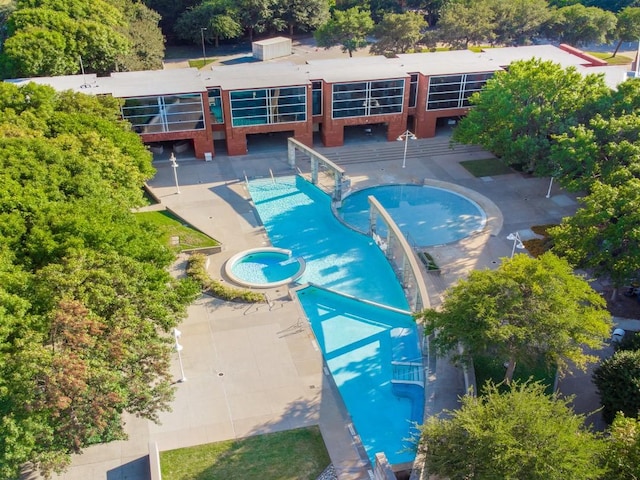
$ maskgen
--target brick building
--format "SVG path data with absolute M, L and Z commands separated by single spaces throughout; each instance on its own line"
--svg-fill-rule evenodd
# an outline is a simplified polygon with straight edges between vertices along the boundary
M 603 73 L 608 84 L 613 88 L 626 78 L 626 68 L 613 67 L 572 47 L 536 46 L 496 48 L 477 53 L 466 50 L 398 55 L 391 59 L 380 56 L 308 61 L 305 65 L 282 62 L 249 63 L 230 66 L 214 66 L 206 71 L 189 68 L 170 70 L 113 73 L 109 76 L 82 75 L 10 80 L 19 84 L 31 81 L 50 85 L 59 90 L 69 89 L 91 94 L 108 94 L 123 100 L 122 115 L 147 144 L 171 141 L 192 143 L 196 157 L 215 156 L 214 140 L 224 141 L 228 155 L 247 154 L 247 136 L 284 132 L 310 147 L 314 143 L 314 132 L 324 146 L 342 146 L 346 127 L 361 126 L 367 133 L 374 126 L 385 131 L 387 140 L 394 140 L 410 129 L 419 139 L 434 136 L 439 125 L 453 123 L 469 109 L 469 96 L 480 89 L 497 71 L 506 70 L 512 61 L 536 58 L 553 61 L 564 67 L 572 66 L 584 73 Z

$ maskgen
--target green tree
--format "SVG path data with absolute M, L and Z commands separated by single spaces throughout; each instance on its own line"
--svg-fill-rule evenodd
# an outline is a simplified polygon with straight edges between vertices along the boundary
M 457 49 L 466 49 L 470 45 L 493 42 L 495 26 L 494 16 L 492 7 L 488 1 L 458 0 L 451 0 L 443 6 L 438 23 L 438 33 L 441 41 Z
M 590 121 L 588 126 L 580 125 L 557 137 L 552 149 L 551 156 L 552 160 L 558 167 L 560 182 L 570 190 L 589 190 L 593 182 L 598 181 L 616 186 L 626 182 L 631 178 L 640 178 L 640 143 L 638 136 L 640 129 L 640 117 L 634 113 L 612 117 L 608 120 L 599 115 Z
M 489 2 L 492 7 L 495 22 L 494 33 L 494 42 L 503 45 L 521 45 L 530 44 L 535 38 L 539 36 L 542 26 L 549 20 L 551 13 L 546 0 L 522 0 L 518 1 L 506 0 L 493 0 Z
M 555 11 L 549 27 L 549 35 L 558 40 L 573 45 L 583 45 L 589 43 L 604 43 L 611 39 L 616 31 L 617 20 L 615 15 L 611 12 L 595 7 L 586 7 L 580 4 L 576 4 L 561 8 Z
M 640 7 L 640 2 L 637 0 L 584 0 L 580 3 L 582 3 L 586 6 L 599 8 L 617 13 L 627 7 Z
M 544 386 L 536 383 L 514 384 L 502 395 L 494 385 L 488 385 L 484 396 L 477 398 L 470 396 L 462 397 L 462 407 L 454 411 L 446 411 L 447 418 L 429 417 L 421 428 L 422 435 L 420 447 L 425 456 L 425 466 L 427 471 L 442 478 L 490 480 L 496 479 L 517 480 L 523 479 L 536 480 L 599 479 L 604 470 L 598 464 L 604 444 L 584 427 L 584 417 L 574 414 L 567 401 L 544 395 Z
M 619 40 L 613 53 L 612 56 L 615 57 L 623 41 L 624 42 L 637 41 L 640 37 L 640 8 L 636 7 L 625 7 L 617 16 L 617 21 L 615 34 Z
M 621 412 L 625 417 L 637 419 L 640 411 L 640 351 L 619 350 L 610 357 L 606 359 L 594 370 L 593 381 L 597 388 L 603 410 L 602 411 L 603 417 L 609 424 L 613 421 L 617 413 Z
M 165 52 L 164 37 L 159 27 L 160 15 L 141 3 L 123 0 L 121 6 L 128 21 L 126 27 L 122 27 L 122 33 L 127 37 L 130 47 L 128 51 L 119 53 L 116 58 L 116 70 L 132 71 L 162 69 Z
M 533 59 L 511 63 L 507 72 L 497 72 L 481 91 L 470 98 L 473 107 L 453 132 L 453 141 L 481 145 L 498 156 L 508 165 L 542 175 L 555 174 L 556 167 L 550 158 L 551 148 L 557 135 L 567 132 L 570 127 L 585 123 L 603 108 L 603 99 L 607 99 L 610 91 L 601 76 L 593 75 L 584 76 L 571 67 L 564 69 L 559 65 L 552 62 Z
M 248 34 L 249 42 L 253 42 L 254 33 L 261 33 L 272 27 L 279 32 L 286 27 L 285 23 L 275 15 L 276 4 L 277 0 L 239 0 L 237 3 L 237 8 L 239 15 L 239 21 Z
M 374 35 L 377 40 L 371 47 L 370 51 L 375 54 L 385 55 L 391 57 L 399 53 L 406 53 L 412 50 L 424 35 L 424 32 L 428 26 L 422 15 L 412 12 L 408 12 L 403 14 L 386 14 L 383 19 L 376 27 L 374 31 Z
M 166 269 L 174 257 L 151 228 L 138 222 L 130 210 L 142 203 L 142 183 L 153 174 L 150 155 L 138 137 L 119 117 L 119 101 L 109 96 L 89 96 L 32 84 L 19 87 L 10 83 L 0 83 L 0 207 L 0 478 L 17 478 L 20 467 L 29 460 L 45 473 L 62 470 L 69 462 L 69 453 L 80 452 L 89 445 L 125 437 L 121 415 L 126 412 L 156 420 L 158 412 L 167 408 L 172 392 L 169 364 L 172 345 L 170 331 L 185 314 L 186 305 L 199 293 L 199 287 L 191 280 L 173 280 Z
M 609 435 L 605 437 L 606 446 L 604 454 L 605 464 L 608 470 L 601 480 L 624 480 L 640 478 L 640 425 L 636 418 L 628 418 L 618 413 L 608 431 Z
M 327 0 L 278 0 L 276 8 L 277 12 L 277 16 L 287 24 L 290 36 L 294 35 L 294 27 L 302 31 L 307 31 L 312 30 L 325 23 L 329 18 L 329 5 Z
M 426 334 L 436 333 L 433 345 L 441 355 L 456 350 L 460 344 L 465 354 L 457 359 L 464 361 L 477 355 L 489 355 L 509 361 L 504 380 L 510 383 L 517 362 L 533 364 L 542 357 L 549 366 L 556 366 L 561 373 L 566 370 L 569 360 L 584 370 L 586 363 L 596 360 L 593 356 L 583 353 L 583 346 L 594 348 L 602 345 L 602 340 L 608 336 L 611 324 L 604 300 L 592 289 L 587 281 L 575 275 L 567 262 L 550 253 L 546 253 L 535 259 L 522 254 L 506 260 L 495 270 L 472 271 L 467 280 L 462 280 L 446 292 L 441 310 L 427 309 L 417 316 L 424 321 Z
M 237 21 L 238 13 L 231 2 L 227 0 L 209 0 L 189 10 L 181 15 L 176 23 L 174 30 L 179 38 L 190 41 L 196 44 L 200 44 L 201 40 L 201 28 L 207 28 L 204 32 L 205 40 L 208 41 L 212 39 L 216 48 L 219 46 L 219 39 L 225 39 L 236 38 L 240 36 L 242 32 L 242 28 L 239 22 Z
M 160 25 L 164 34 L 169 39 L 173 33 L 174 25 L 180 16 L 189 9 L 202 3 L 202 0 L 143 0 L 143 2 L 146 6 L 160 14 L 161 18 Z
M 599 182 L 592 183 L 590 194 L 581 200 L 582 206 L 573 217 L 564 218 L 560 225 L 549 230 L 554 243 L 553 250 L 564 256 L 576 266 L 591 269 L 596 276 L 610 278 L 615 288 L 613 294 L 614 300 L 618 289 L 635 278 L 640 267 L 640 212 L 637 207 L 640 203 L 640 179 L 632 178 L 617 187 Z
M 353 7 L 345 11 L 334 11 L 331 19 L 326 23 L 317 29 L 314 35 L 319 46 L 327 49 L 337 45 L 341 46 L 343 52 L 348 52 L 350 57 L 353 57 L 353 52 L 368 45 L 366 37 L 373 31 L 374 24 L 369 13 L 357 7 Z

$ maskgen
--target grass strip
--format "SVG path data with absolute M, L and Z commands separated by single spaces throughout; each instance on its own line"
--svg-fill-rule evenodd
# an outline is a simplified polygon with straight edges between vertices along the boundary
M 318 427 L 314 426 L 279 432 L 161 452 L 160 457 L 162 476 L 163 480 L 210 480 L 233 479 L 290 480 L 315 480 L 331 462 Z
M 471 174 L 476 177 L 481 177 L 496 176 L 506 174 L 513 173 L 513 170 L 496 158 L 488 158 L 484 159 L 463 161 L 459 163 Z
M 136 217 L 140 222 L 144 222 L 150 224 L 158 230 L 163 241 L 173 251 L 177 253 L 189 249 L 217 246 L 220 243 L 189 225 L 185 223 L 179 218 L 164 209 L 163 211 L 140 212 L 136 213 Z M 177 238 L 177 243 L 174 242 Z

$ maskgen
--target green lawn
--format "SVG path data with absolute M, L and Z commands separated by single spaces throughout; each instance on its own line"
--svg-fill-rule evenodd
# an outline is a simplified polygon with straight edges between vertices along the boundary
M 206 63 L 202 58 L 198 59 L 192 59 L 188 61 L 190 67 L 197 68 L 201 68 L 208 64 L 212 63 L 218 60 L 215 57 L 213 58 L 206 58 Z
M 239 479 L 282 480 L 315 480 L 331 462 L 318 427 L 310 427 L 268 434 L 174 450 L 159 453 L 163 480 L 216 480 Z
M 502 175 L 504 174 L 513 173 L 512 169 L 507 166 L 498 159 L 496 158 L 489 158 L 485 159 L 464 161 L 459 164 L 476 177 L 482 177 Z
M 613 52 L 585 52 L 595 57 L 600 59 L 605 60 L 611 65 L 627 65 L 632 63 L 634 59 L 621 55 L 616 55 L 615 57 L 611 57 Z
M 142 212 L 136 214 L 137 218 L 142 221 L 149 222 L 159 229 L 162 239 L 170 248 L 176 252 L 188 249 L 215 246 L 220 245 L 217 241 L 211 238 L 187 224 L 184 223 L 178 218 L 167 211 L 153 211 L 151 212 Z M 177 237 L 179 239 L 177 244 L 171 240 Z
M 477 388 L 480 394 L 483 386 L 487 380 L 491 380 L 495 385 L 503 381 L 506 370 L 504 366 L 504 360 L 496 357 L 483 357 L 474 358 L 474 364 Z M 536 381 L 539 381 L 547 386 L 547 393 L 552 395 L 555 376 L 555 370 L 549 370 L 541 361 L 537 364 L 529 367 L 517 363 L 513 378 L 514 380 L 525 381 L 531 378 Z

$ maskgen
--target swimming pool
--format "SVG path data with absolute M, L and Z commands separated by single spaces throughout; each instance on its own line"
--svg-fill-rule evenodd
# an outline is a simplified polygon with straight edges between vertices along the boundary
M 475 202 L 453 191 L 437 187 L 416 185 L 383 185 L 356 191 L 345 198 L 338 213 L 343 220 L 358 231 L 367 232 L 369 228 L 369 206 L 367 197 L 372 195 L 378 200 L 391 216 L 404 234 L 409 233 L 411 238 L 418 246 L 423 247 L 445 244 L 462 239 L 474 232 L 482 230 L 486 223 L 486 214 Z M 385 225 L 377 225 L 377 234 L 384 236 Z
M 305 268 L 305 263 L 303 259 L 293 257 L 290 250 L 270 247 L 264 247 L 247 250 L 239 253 L 230 258 L 225 264 L 225 272 L 231 281 L 245 287 L 256 288 L 270 288 L 290 283 L 301 276 Z
M 424 401 L 424 386 L 406 383 L 398 384 L 393 382 L 394 362 L 422 361 L 414 320 L 409 314 L 372 305 L 319 288 L 311 286 L 298 291 L 297 296 L 310 322 L 323 353 L 328 367 L 341 395 L 369 458 L 373 463 L 376 452 L 384 452 L 391 465 L 412 462 L 415 456 L 409 439 L 417 433 L 414 423 L 423 423 Z
M 291 250 L 293 255 L 305 259 L 306 270 L 297 283 L 312 283 L 325 288 L 309 287 L 298 292 L 298 297 L 321 348 L 326 362 L 369 457 L 373 464 L 375 453 L 383 451 L 392 464 L 411 462 L 416 455 L 411 451 L 404 451 L 413 430 L 412 420 L 421 422 L 424 408 L 424 388 L 418 388 L 409 393 L 397 391 L 392 382 L 394 360 L 412 356 L 419 357 L 417 328 L 408 310 L 408 303 L 391 267 L 378 246 L 368 237 L 342 224 L 331 212 L 330 197 L 300 177 L 279 177 L 275 182 L 271 180 L 249 181 L 249 191 L 261 220 L 274 246 Z M 397 309 L 362 302 L 359 298 Z M 392 334 L 399 328 L 404 332 L 402 336 Z M 397 348 L 399 338 L 403 348 Z
M 254 180 L 249 183 L 249 191 L 261 220 L 274 247 L 291 250 L 293 256 L 303 258 L 307 264 L 304 274 L 296 281 L 300 284 L 315 283 L 336 291 L 405 310 L 409 309 L 406 297 L 395 275 L 383 253 L 370 237 L 358 233 L 339 222 L 332 213 L 330 197 L 301 177 L 278 177 L 276 182 L 269 180 Z

